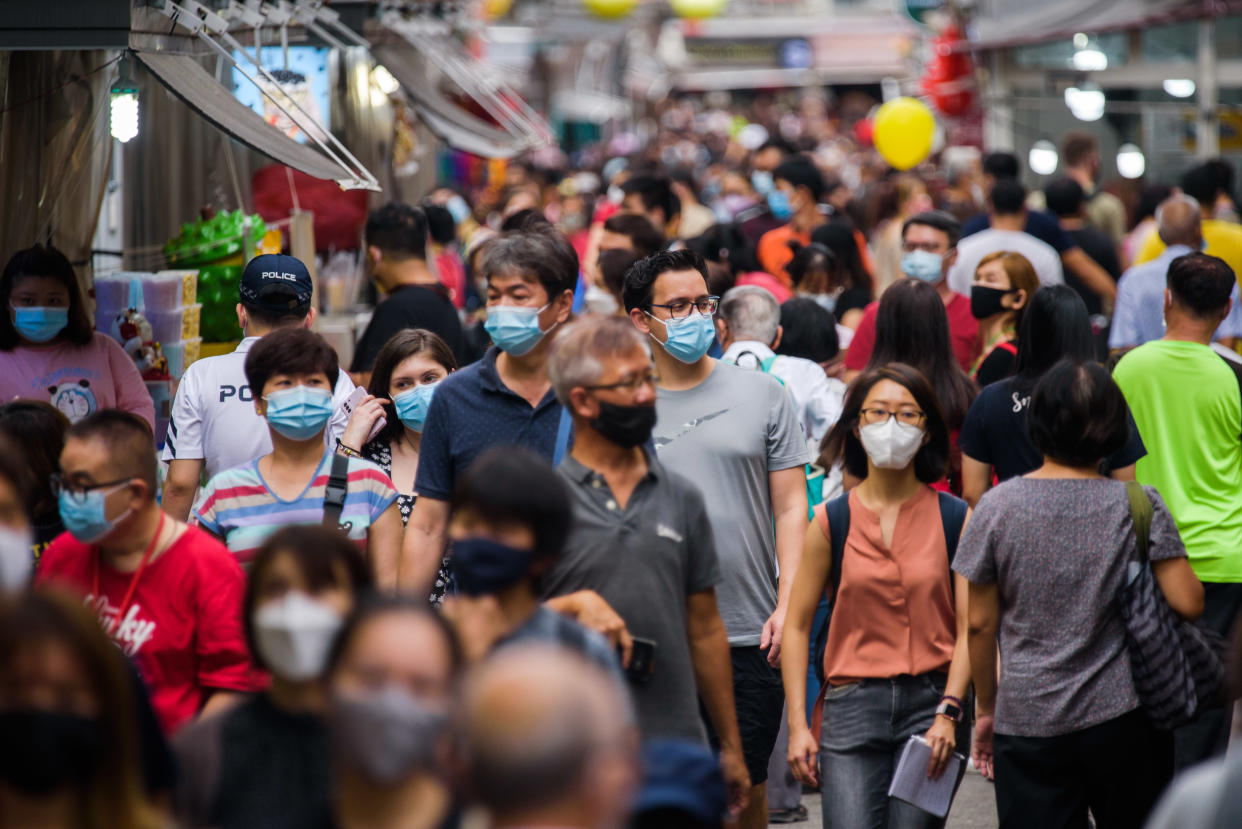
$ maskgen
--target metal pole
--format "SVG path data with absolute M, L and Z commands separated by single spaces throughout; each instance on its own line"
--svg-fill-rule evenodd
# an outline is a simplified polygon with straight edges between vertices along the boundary
M 1214 39 L 1213 24 L 1210 19 L 1202 19 L 1198 24 L 1197 80 L 1198 110 L 1196 128 L 1196 156 L 1202 160 L 1219 156 L 1219 122 L 1217 117 L 1218 91 L 1216 68 L 1216 47 Z

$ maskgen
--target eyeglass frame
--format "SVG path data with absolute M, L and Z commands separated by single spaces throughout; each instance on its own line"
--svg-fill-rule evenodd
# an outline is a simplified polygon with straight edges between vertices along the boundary
M 687 302 L 690 306 L 685 315 L 681 317 L 675 315 L 672 303 L 648 303 L 648 308 L 654 308 L 658 307 L 667 309 L 670 315 L 670 319 L 687 319 L 691 314 L 691 309 L 696 310 L 703 316 L 714 316 L 719 307 L 721 297 L 716 295 L 709 295 L 703 298 L 694 300 L 679 300 Z M 700 303 L 711 303 L 710 310 L 704 311 L 699 307 Z
M 894 412 L 885 409 L 868 407 L 859 409 L 859 424 L 864 425 L 882 425 L 895 418 L 904 425 L 918 426 L 926 422 L 927 414 L 920 410 L 905 410 Z M 872 420 L 868 418 L 867 412 L 879 412 L 888 416 L 878 420 Z M 901 415 L 913 415 L 917 418 L 912 422 L 907 422 L 901 419 Z
M 68 485 L 62 473 L 53 473 L 49 478 L 49 485 L 53 495 L 59 497 L 63 492 L 76 499 L 80 500 L 93 491 L 128 483 L 134 480 L 133 476 L 113 481 L 90 484 L 79 488 Z
M 650 385 L 653 390 L 658 388 L 659 377 L 653 370 L 641 375 L 609 384 L 585 385 L 581 387 L 589 391 L 616 390 L 623 389 L 630 392 L 635 392 L 643 385 Z

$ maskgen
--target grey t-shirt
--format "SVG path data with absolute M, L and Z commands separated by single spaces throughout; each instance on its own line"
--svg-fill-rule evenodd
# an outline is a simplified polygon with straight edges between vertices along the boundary
M 681 738 L 708 743 L 700 712 L 687 631 L 687 597 L 713 587 L 720 577 L 713 537 L 702 496 L 692 484 L 652 459 L 647 473 L 621 509 L 604 478 L 569 455 L 559 468 L 571 487 L 574 522 L 562 557 L 542 580 L 545 599 L 587 589 L 596 591 L 624 620 L 631 635 L 655 641 L 654 671 L 647 683 L 631 684 L 642 738 Z
M 767 473 L 806 464 L 809 454 L 796 412 L 782 384 L 772 376 L 717 361 L 709 377 L 693 389 L 674 391 L 660 389 L 657 398 L 657 422 L 653 435 L 660 462 L 667 468 L 690 479 L 703 495 L 716 544 L 722 576 L 718 591 L 719 608 L 732 646 L 758 646 L 763 625 L 776 607 L 777 572 L 773 512 Z
M 962 536 L 953 568 L 974 584 L 997 584 L 1000 602 L 999 648 L 1001 669 L 995 715 L 995 732 L 1014 736 L 1049 737 L 1084 729 L 1121 715 L 1138 707 L 1116 594 L 1123 584 L 1136 545 L 1126 484 L 1108 479 L 1034 479 L 1017 476 L 984 494 Z M 1154 506 L 1149 553 L 1153 561 L 1187 556 L 1177 528 L 1155 488 L 1143 487 Z

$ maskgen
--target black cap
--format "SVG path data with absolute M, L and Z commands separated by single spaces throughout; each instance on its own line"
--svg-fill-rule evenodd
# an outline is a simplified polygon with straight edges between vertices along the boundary
M 275 313 L 297 312 L 309 308 L 312 299 L 313 283 L 307 267 L 299 259 L 281 254 L 265 254 L 253 258 L 245 267 L 241 276 L 239 295 L 242 303 Z

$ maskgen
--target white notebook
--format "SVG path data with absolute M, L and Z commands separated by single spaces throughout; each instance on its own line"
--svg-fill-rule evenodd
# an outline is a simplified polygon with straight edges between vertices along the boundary
M 920 735 L 914 735 L 907 742 L 893 776 L 888 795 L 903 800 L 942 819 L 948 814 L 957 786 L 965 769 L 965 758 L 956 752 L 950 756 L 943 772 L 937 780 L 927 777 L 927 769 L 931 756 L 931 747 Z

